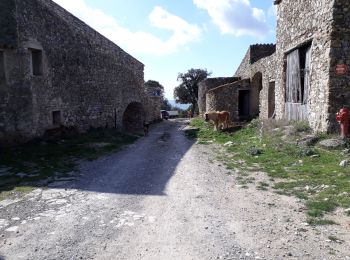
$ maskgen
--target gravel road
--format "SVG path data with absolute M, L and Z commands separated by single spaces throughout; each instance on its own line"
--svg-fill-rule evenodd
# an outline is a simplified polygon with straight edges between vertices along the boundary
M 244 190 L 235 183 L 235 173 L 226 169 L 221 163 L 215 160 L 215 154 L 223 148 L 212 145 L 197 145 L 184 136 L 185 121 L 165 121 L 152 127 L 148 137 L 144 137 L 120 152 L 91 162 L 82 162 L 74 180 L 61 180 L 47 187 L 39 187 L 20 200 L 7 200 L 0 202 L 0 259 L 160 259 L 164 260 L 211 259 L 350 259 L 349 244 L 350 223 L 338 226 L 310 227 L 305 222 L 306 217 L 302 204 L 293 198 L 278 195 L 270 191 L 258 191 L 254 186 Z M 256 180 L 264 180 L 264 174 L 256 173 Z M 336 236 L 339 241 L 329 239 L 330 235 Z

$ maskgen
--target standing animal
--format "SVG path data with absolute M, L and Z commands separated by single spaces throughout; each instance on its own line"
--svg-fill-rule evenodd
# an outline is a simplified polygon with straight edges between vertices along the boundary
M 221 127 L 226 128 L 229 126 L 230 118 L 230 113 L 227 111 L 213 111 L 209 112 L 206 112 L 205 115 L 205 122 L 212 121 L 214 122 L 214 129 L 217 130 L 219 126 L 223 126 Z
M 149 129 L 150 123 L 144 121 L 143 123 L 144 135 L 144 136 L 148 136 L 149 134 Z

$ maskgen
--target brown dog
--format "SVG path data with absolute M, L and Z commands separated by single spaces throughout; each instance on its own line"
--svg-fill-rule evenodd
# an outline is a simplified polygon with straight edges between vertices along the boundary
M 144 136 L 148 136 L 149 134 L 149 128 L 150 124 L 145 122 L 143 122 Z
M 219 126 L 222 126 L 224 130 L 225 129 L 229 126 L 230 118 L 230 113 L 227 111 L 213 111 L 205 113 L 205 121 L 213 121 L 214 123 L 214 129 L 217 130 L 218 130 Z

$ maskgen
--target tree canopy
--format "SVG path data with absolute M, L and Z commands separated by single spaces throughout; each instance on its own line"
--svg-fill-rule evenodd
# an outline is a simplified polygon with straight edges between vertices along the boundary
M 157 81 L 152 80 L 148 80 L 148 81 L 144 83 L 144 86 L 148 93 L 155 96 L 160 96 L 163 100 L 164 98 L 164 87 Z
M 175 88 L 174 91 L 174 96 L 175 100 L 177 103 L 186 104 L 192 104 L 192 107 L 195 108 L 197 107 L 198 99 L 198 83 L 205 79 L 212 74 L 205 69 L 195 69 L 191 68 L 187 72 L 178 74 L 177 80 L 180 81 L 180 85 Z M 192 113 L 194 112 L 192 109 Z

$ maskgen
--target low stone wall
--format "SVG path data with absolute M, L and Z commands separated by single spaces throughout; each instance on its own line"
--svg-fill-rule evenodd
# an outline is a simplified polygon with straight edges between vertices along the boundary
M 199 83 L 198 94 L 198 102 L 199 112 L 200 114 L 204 114 L 207 110 L 206 105 L 206 93 L 210 90 L 219 86 L 234 82 L 240 79 L 241 78 L 235 77 L 220 77 L 216 78 L 208 78 L 204 80 Z
M 230 119 L 233 121 L 239 120 L 239 106 L 238 102 L 239 98 L 239 90 L 250 90 L 250 80 L 242 80 L 232 83 L 228 84 L 212 89 L 206 93 L 206 105 L 207 111 L 220 111 L 225 110 L 230 112 Z

